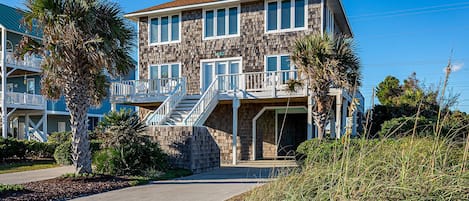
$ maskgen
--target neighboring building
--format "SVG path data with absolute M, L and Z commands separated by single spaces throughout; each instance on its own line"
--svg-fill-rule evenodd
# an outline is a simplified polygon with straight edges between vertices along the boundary
M 241 160 L 254 160 L 283 157 L 289 157 L 301 142 L 316 137 L 311 113 L 313 104 L 306 87 L 294 92 L 288 92 L 285 85 L 288 80 L 298 78 L 297 70 L 289 59 L 295 40 L 312 33 L 340 33 L 352 35 L 341 1 L 336 0 L 176 0 L 125 15 L 138 23 L 138 79 L 113 83 L 111 101 L 139 106 L 141 115 L 151 127 L 151 135 L 167 150 L 174 155 L 186 155 L 192 169 L 212 168 L 200 163 L 215 164 L 213 156 L 219 157 L 218 163 L 236 163 Z M 350 93 L 342 89 L 331 89 L 330 95 L 336 97 L 329 124 L 328 133 L 333 137 L 339 138 L 345 131 L 349 108 L 352 98 Z M 363 96 L 358 92 L 357 98 L 361 103 L 357 111 L 350 116 L 349 121 L 355 136 L 363 107 Z M 285 113 L 287 113 L 283 134 L 279 134 Z M 212 140 L 215 144 L 207 144 L 206 140 Z M 194 147 L 203 145 L 210 148 Z M 278 144 L 279 152 L 275 151 Z
M 0 105 L 2 112 L 2 137 L 8 136 L 20 139 L 32 139 L 40 141 L 46 141 L 48 134 L 55 132 L 70 131 L 69 113 L 63 98 L 57 101 L 51 101 L 47 100 L 40 94 L 41 64 L 42 58 L 36 55 L 27 55 L 23 58 L 18 60 L 13 55 L 18 43 L 20 42 L 23 36 L 28 36 L 37 40 L 41 40 L 41 31 L 35 31 L 31 32 L 20 24 L 23 16 L 22 12 L 14 8 L 0 4 L 0 27 L 1 33 L 0 48 L 1 86 L 0 96 L 2 101 Z M 88 114 L 89 122 L 89 129 L 92 130 L 103 115 L 111 110 L 111 105 L 108 99 L 105 99 L 100 107 L 90 109 Z M 132 73 L 124 79 L 133 79 L 136 77 Z M 124 106 L 117 106 L 118 109 Z M 134 108 L 125 106 L 125 108 Z

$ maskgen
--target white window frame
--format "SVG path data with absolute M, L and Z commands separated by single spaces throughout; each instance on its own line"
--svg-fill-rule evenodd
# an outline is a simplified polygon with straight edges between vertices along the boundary
M 181 13 L 173 13 L 175 14 L 170 14 L 154 17 L 150 17 L 148 21 L 148 42 L 149 46 L 154 46 L 167 44 L 180 43 L 182 34 L 181 35 L 182 29 L 182 17 Z M 164 42 L 161 42 L 161 18 L 165 18 L 163 17 L 168 17 L 168 22 L 169 20 L 168 27 L 168 41 Z M 179 33 L 178 40 L 172 40 L 172 16 L 176 15 L 180 16 L 179 17 Z M 152 19 L 158 19 L 158 28 L 157 42 L 152 44 L 151 39 L 151 23 Z
M 281 6 L 282 0 L 267 0 L 265 1 L 264 10 L 264 20 L 265 24 L 264 28 L 265 34 L 276 33 L 288 32 L 299 31 L 303 31 L 308 29 L 309 14 L 308 10 L 309 4 L 309 0 L 304 0 L 305 5 L 304 6 L 304 26 L 302 27 L 295 27 L 295 6 L 296 0 L 291 0 L 290 13 L 290 24 L 291 28 L 286 29 L 282 29 L 281 26 Z M 272 2 L 277 2 L 277 29 L 273 30 L 268 30 L 268 4 Z
M 163 78 L 166 79 L 171 79 L 172 77 L 172 70 L 171 66 L 177 64 L 179 66 L 178 71 L 179 71 L 179 75 L 178 78 L 181 78 L 182 76 L 182 63 L 180 62 L 177 62 L 173 63 L 169 63 L 157 64 L 153 64 L 149 65 L 148 70 L 148 74 L 147 79 L 150 80 L 151 78 L 151 69 L 152 67 L 156 67 L 158 68 L 158 72 L 157 79 L 162 79 L 161 76 L 161 66 L 167 65 L 168 67 L 168 78 Z
M 288 71 L 296 70 L 295 66 L 292 62 L 290 56 L 292 55 L 288 54 L 275 54 L 273 55 L 265 55 L 264 58 L 264 72 L 278 72 L 282 71 L 281 68 L 281 57 L 284 56 L 288 56 L 290 59 L 290 69 Z M 267 59 L 270 57 L 276 57 L 277 64 L 277 68 L 276 71 L 268 71 L 268 66 Z M 283 71 L 285 71 L 284 69 Z
M 203 20 L 202 27 L 202 38 L 203 40 L 207 40 L 220 39 L 225 38 L 240 37 L 241 28 L 240 24 L 241 20 L 241 7 L 238 3 L 238 5 L 230 6 L 221 8 L 217 8 L 203 9 L 203 15 L 202 22 Z M 237 7 L 237 34 L 229 34 L 229 9 L 235 7 Z M 206 28 L 206 12 L 209 11 L 213 11 L 214 13 L 214 19 L 213 17 L 214 23 L 213 27 L 214 35 L 214 36 L 207 37 L 205 36 Z M 219 36 L 217 36 L 218 27 L 217 26 L 217 18 L 218 18 L 217 14 L 218 10 L 225 10 L 225 35 Z
M 200 88 L 201 93 L 203 93 L 204 92 L 203 87 L 204 82 L 203 77 L 204 79 L 203 64 L 206 63 L 211 63 L 224 62 L 228 62 L 227 68 L 229 68 L 229 65 L 230 61 L 234 61 L 239 62 L 239 65 L 238 74 L 242 74 L 243 72 L 243 58 L 241 57 L 230 57 L 228 58 L 207 59 L 204 59 L 200 60 L 200 74 L 199 78 Z M 218 70 L 216 65 L 214 65 L 214 69 L 212 73 L 213 78 L 215 78 L 217 74 L 217 70 Z

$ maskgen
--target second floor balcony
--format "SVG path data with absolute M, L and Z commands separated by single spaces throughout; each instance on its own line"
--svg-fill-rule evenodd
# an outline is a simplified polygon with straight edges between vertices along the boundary
M 7 67 L 17 68 L 18 69 L 36 72 L 40 72 L 41 70 L 41 64 L 43 59 L 40 56 L 32 54 L 31 55 L 27 54 L 25 55 L 21 58 L 16 58 L 13 52 L 8 50 L 5 54 L 5 63 Z M 0 51 L 0 55 L 4 52 Z
M 234 95 L 241 99 L 283 98 L 288 97 L 301 97 L 308 96 L 304 87 L 299 87 L 294 91 L 288 91 L 287 82 L 298 78 L 298 74 L 296 70 L 290 71 L 254 72 L 243 73 L 239 74 L 233 74 L 217 75 L 216 79 L 212 80 L 209 84 L 199 83 L 200 86 L 192 86 L 192 88 L 200 88 L 200 93 L 195 95 L 202 95 L 211 85 L 216 84 L 216 89 L 220 99 L 232 99 Z M 186 85 L 187 83 L 192 84 L 197 82 L 186 81 L 186 78 L 163 78 L 165 79 L 141 80 L 132 80 L 113 82 L 111 85 L 111 101 L 115 103 L 120 103 L 135 104 L 142 103 L 163 102 L 169 96 L 182 84 Z
M 25 93 L 13 92 L 5 92 L 6 96 L 4 97 L 1 95 L 4 93 L 0 93 L 0 100 L 4 98 L 6 99 L 6 107 L 10 108 L 31 109 L 39 109 L 41 110 L 45 108 L 45 99 L 42 95 Z

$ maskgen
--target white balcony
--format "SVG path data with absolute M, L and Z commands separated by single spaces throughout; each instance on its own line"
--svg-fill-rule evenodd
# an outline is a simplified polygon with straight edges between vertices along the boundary
M 12 52 L 6 52 L 5 59 L 5 63 L 8 67 L 12 67 L 17 68 L 23 70 L 27 70 L 36 72 L 40 72 L 41 71 L 41 67 L 42 59 L 40 56 L 32 54 L 32 55 L 27 54 L 22 57 L 24 58 L 19 59 L 15 58 L 14 53 Z M 1 50 L 0 54 L 2 54 Z
M 234 95 L 241 99 L 279 98 L 290 97 L 302 97 L 307 96 L 306 90 L 302 87 L 293 92 L 287 91 L 287 82 L 292 79 L 297 79 L 298 75 L 297 71 L 280 71 L 276 72 L 257 72 L 237 74 L 217 75 L 217 84 L 216 88 L 221 100 L 226 99 L 232 99 Z M 174 92 L 175 88 L 184 78 L 173 79 L 139 80 L 132 80 L 115 82 L 111 84 L 111 101 L 118 103 L 139 103 L 162 102 L 170 95 Z
M 6 95 L 6 106 L 10 108 L 32 109 L 44 109 L 45 107 L 45 100 L 43 96 L 41 95 L 24 93 L 12 92 L 7 92 Z M 0 99 L 3 98 L 1 92 L 0 94 Z
M 115 102 L 124 103 L 131 103 L 154 102 L 161 102 L 165 100 L 175 89 L 177 85 L 181 82 L 183 78 L 163 78 L 165 79 L 145 80 L 134 80 L 120 81 L 111 83 L 111 101 Z

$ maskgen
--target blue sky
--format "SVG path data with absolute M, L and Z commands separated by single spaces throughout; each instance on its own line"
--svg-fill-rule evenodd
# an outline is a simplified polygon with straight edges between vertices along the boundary
M 344 5 L 352 27 L 357 45 L 357 49 L 363 65 L 363 84 L 362 91 L 367 100 L 368 107 L 371 100 L 371 90 L 388 75 L 393 75 L 402 80 L 408 77 L 412 72 L 416 72 L 419 79 L 428 86 L 437 85 L 444 77 L 443 70 L 447 63 L 453 49 L 453 63 L 456 70 L 451 76 L 450 87 L 452 93 L 461 95 L 458 108 L 469 113 L 469 38 L 469 20 L 469 1 L 465 0 L 394 0 L 390 1 L 376 0 L 343 0 Z M 114 0 L 119 3 L 125 12 L 129 12 L 155 5 L 168 0 L 139 1 L 135 0 Z M 21 6 L 21 0 L 0 0 L 1 3 L 16 7 Z

